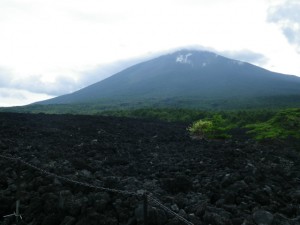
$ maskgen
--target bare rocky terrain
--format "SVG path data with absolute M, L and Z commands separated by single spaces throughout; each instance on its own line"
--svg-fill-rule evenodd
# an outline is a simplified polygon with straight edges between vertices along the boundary
M 300 224 L 300 157 L 298 152 L 283 143 L 259 144 L 245 137 L 224 141 L 192 140 L 186 130 L 187 124 L 170 123 L 147 120 L 92 116 L 0 113 L 0 154 L 17 157 L 39 168 L 73 180 L 111 189 L 140 193 L 146 190 L 179 215 L 194 224 L 229 225 L 253 225 L 257 224 L 276 225 L 293 225 Z M 42 225 L 129 224 L 143 224 L 143 199 L 139 196 L 98 190 L 47 175 L 21 162 L 20 210 L 23 220 L 18 224 Z M 0 225 L 8 225 L 15 224 L 15 217 L 2 217 L 14 212 L 17 187 L 17 162 L 0 156 Z M 172 225 L 184 223 L 168 213 L 156 204 L 150 202 L 148 213 L 148 224 L 165 224 Z

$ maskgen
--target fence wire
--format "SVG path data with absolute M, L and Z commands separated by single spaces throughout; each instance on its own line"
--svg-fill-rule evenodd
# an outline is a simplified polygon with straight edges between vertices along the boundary
M 114 189 L 102 187 L 87 183 L 79 181 L 58 175 L 45 170 L 38 167 L 19 158 L 8 156 L 0 155 L 0 157 L 11 160 L 16 161 L 18 161 L 25 165 L 42 173 L 43 174 L 54 177 L 61 180 L 71 183 L 87 187 L 92 188 L 106 192 L 116 193 L 126 195 L 138 196 L 142 196 L 143 195 L 133 192 L 126 191 Z
M 186 219 L 180 215 L 176 213 L 175 212 L 164 205 L 157 199 L 152 196 L 153 195 L 148 195 L 148 199 L 153 203 L 161 208 L 168 213 L 176 217 L 181 221 L 189 225 L 193 225 L 194 224 L 190 222 Z
M 0 158 L 7 159 L 12 161 L 19 162 L 48 176 L 51 176 L 64 181 L 78 185 L 86 187 L 91 188 L 105 192 L 115 193 L 124 195 L 128 195 L 132 196 L 141 197 L 145 194 L 146 194 L 148 200 L 158 206 L 169 214 L 174 216 L 184 223 L 190 225 L 194 225 L 194 224 L 190 222 L 164 205 L 157 199 L 154 197 L 152 193 L 147 192 L 143 193 L 139 193 L 122 190 L 113 189 L 109 188 L 102 187 L 84 182 L 79 181 L 62 176 L 56 174 L 45 170 L 25 161 L 19 157 L 16 157 L 5 155 L 0 154 Z M 7 216 L 10 216 L 15 215 L 15 213 L 13 214 Z

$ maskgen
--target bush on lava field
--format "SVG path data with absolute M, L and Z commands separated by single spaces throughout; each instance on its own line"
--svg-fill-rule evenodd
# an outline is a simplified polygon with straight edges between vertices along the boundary
M 227 120 L 223 119 L 221 115 L 217 114 L 210 119 L 207 119 L 195 121 L 192 125 L 187 128 L 187 129 L 191 134 L 192 135 L 200 138 L 219 139 L 224 139 L 229 138 L 232 136 L 227 133 L 231 128 L 232 130 L 233 126 L 234 125 L 230 125 Z
M 300 126 L 300 109 L 288 109 L 280 111 L 278 113 L 269 120 L 265 122 L 264 122 L 248 125 L 245 127 L 251 130 L 247 133 L 254 134 L 256 139 L 258 140 L 269 139 L 285 139 L 290 137 L 298 139 L 300 139 L 300 132 L 299 134 Z

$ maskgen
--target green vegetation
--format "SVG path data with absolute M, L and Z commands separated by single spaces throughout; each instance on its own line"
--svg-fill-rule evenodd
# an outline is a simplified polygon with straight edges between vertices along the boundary
M 223 112 L 216 113 L 212 117 L 199 120 L 193 123 L 188 129 L 192 135 L 197 135 L 201 137 L 205 137 L 214 139 L 227 138 L 231 137 L 230 132 L 233 129 L 247 129 L 249 134 L 257 140 L 275 139 L 280 140 L 291 138 L 300 139 L 300 109 L 299 108 L 295 109 L 286 109 L 275 112 L 273 111 L 253 111 Z
M 300 139 L 300 109 L 288 109 L 280 111 L 277 114 L 270 119 L 265 122 L 247 125 L 245 127 L 251 130 L 247 133 L 254 134 L 254 136 L 257 140 L 272 139 L 284 139 L 292 137 L 295 138 Z
M 197 135 L 212 139 L 230 138 L 233 131 L 237 130 L 244 135 L 251 136 L 258 140 L 271 139 L 282 139 L 293 138 L 300 139 L 300 108 L 280 109 L 251 109 L 229 110 L 203 110 L 187 108 L 177 108 L 173 107 L 167 108 L 154 107 L 134 108 L 128 108 L 127 104 L 117 107 L 102 107 L 98 105 L 81 105 L 31 105 L 24 107 L 2 108 L 1 111 L 28 113 L 42 113 L 57 114 L 61 113 L 68 114 L 84 114 L 108 116 L 128 117 L 137 118 L 146 118 L 160 120 L 170 122 L 178 122 L 185 123 L 192 135 Z
M 203 138 L 209 135 L 211 135 L 213 126 L 213 123 L 211 121 L 205 120 L 199 120 L 195 122 L 189 127 L 188 126 L 188 130 L 191 134 L 201 137 L 199 138 Z
M 140 118 L 148 118 L 160 120 L 170 122 L 191 122 L 212 115 L 213 113 L 205 111 L 188 109 L 175 109 L 167 108 L 169 109 L 161 108 L 145 108 L 141 109 L 126 110 L 106 111 L 97 113 L 100 115 L 109 116 L 125 117 Z
M 273 111 L 286 108 L 300 107 L 300 95 L 289 95 L 287 96 L 273 96 L 267 97 L 245 98 L 221 99 L 184 97 L 170 98 L 152 98 L 140 100 L 136 99 L 130 99 L 122 98 L 122 100 L 106 99 L 96 101 L 98 102 L 77 104 L 64 104 L 42 105 L 37 104 L 17 107 L 4 108 L 0 108 L 0 112 L 42 113 L 53 114 L 87 114 L 91 115 L 108 114 L 120 115 L 125 114 L 129 115 L 143 113 L 148 117 L 163 118 L 168 121 L 186 121 L 190 122 L 196 120 L 199 111 L 206 112 L 215 112 L 228 111 L 232 112 L 259 111 Z M 181 116 L 183 111 L 186 116 Z M 177 116 L 173 116 L 174 112 Z
M 195 121 L 189 128 L 188 126 L 188 130 L 191 134 L 201 138 L 218 139 L 224 139 L 232 137 L 228 133 L 229 130 L 233 128 L 233 125 L 228 122 L 227 120 L 223 119 L 221 115 L 217 114 L 215 114 L 211 119 L 201 120 Z

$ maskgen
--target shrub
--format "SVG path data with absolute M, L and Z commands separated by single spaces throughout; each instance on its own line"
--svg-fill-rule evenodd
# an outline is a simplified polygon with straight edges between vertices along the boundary
M 208 119 L 195 121 L 189 128 L 188 126 L 188 130 L 192 135 L 197 136 L 201 138 L 218 139 L 224 139 L 232 137 L 226 132 L 234 127 L 233 125 L 228 123 L 228 121 L 223 119 L 221 115 L 217 114 L 215 114 L 212 118 Z
M 259 140 L 268 139 L 285 139 L 291 137 L 300 139 L 300 109 L 287 109 L 278 112 L 272 118 L 265 122 L 258 123 L 245 126 L 245 127 L 249 129 L 248 133 L 253 134 L 255 138 L 255 139 Z
M 202 138 L 206 136 L 207 136 L 211 135 L 212 131 L 213 125 L 211 121 L 203 120 L 197 120 L 199 121 L 195 121 L 189 128 L 188 126 L 188 131 L 193 135 L 198 136 Z

